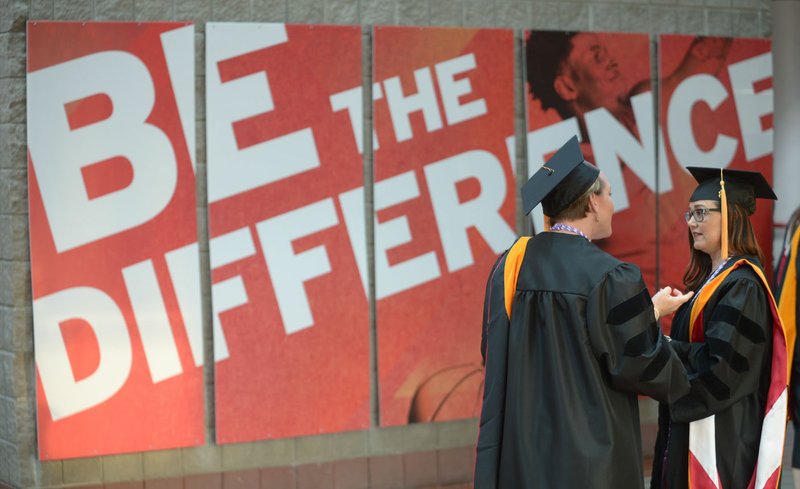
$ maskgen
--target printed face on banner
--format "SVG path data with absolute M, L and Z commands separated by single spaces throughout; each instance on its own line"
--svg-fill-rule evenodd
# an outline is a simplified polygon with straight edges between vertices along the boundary
M 374 155 L 375 257 L 380 415 L 382 426 L 477 416 L 480 412 L 482 372 L 480 361 L 481 318 L 486 278 L 497 256 L 514 242 L 515 182 L 514 177 L 513 34 L 510 30 L 377 27 L 374 33 Z
M 659 37 L 661 90 L 660 99 L 660 128 L 664 135 L 667 150 L 669 177 L 673 187 L 662 191 L 659 197 L 661 284 L 683 287 L 682 278 L 690 258 L 688 230 L 683 214 L 688 209 L 688 199 L 698 184 L 684 168 L 688 166 L 701 166 L 759 171 L 772 183 L 772 119 L 773 111 L 771 45 L 770 40 L 664 35 Z M 759 244 L 766 257 L 765 270 L 771 270 L 773 201 L 758 199 L 756 212 L 751 219 Z
M 208 192 L 214 340 L 217 440 L 225 443 L 361 429 L 369 427 L 369 320 L 363 190 L 361 29 L 356 27 L 210 23 L 206 27 L 207 73 Z
M 611 186 L 616 211 L 613 218 L 611 237 L 597 242 L 599 246 L 619 259 L 638 264 L 649 287 L 655 286 L 656 268 L 656 154 L 654 101 L 650 83 L 650 51 L 648 34 L 542 31 L 528 31 L 525 45 L 526 101 L 528 132 L 528 171 L 531 176 L 565 141 L 578 134 L 585 159 L 597 165 L 606 176 Z M 542 230 L 544 221 L 541 206 L 537 206 L 532 214 L 536 231 Z
M 28 78 L 29 210 L 39 449 L 41 459 L 59 459 L 190 446 L 204 443 L 201 301 L 195 203 L 194 144 L 194 26 L 178 23 L 96 23 L 32 22 L 28 26 Z

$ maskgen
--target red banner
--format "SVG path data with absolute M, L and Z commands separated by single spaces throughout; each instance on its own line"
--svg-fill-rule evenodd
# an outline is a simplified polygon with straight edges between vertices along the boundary
M 525 55 L 528 134 L 528 170 L 531 175 L 571 136 L 578 135 L 585 158 L 603 171 L 611 186 L 615 208 L 612 236 L 596 244 L 619 259 L 639 265 L 649 287 L 654 287 L 656 280 L 656 155 L 654 97 L 650 84 L 650 44 L 648 34 L 541 31 L 528 31 L 526 35 Z M 541 205 L 533 211 L 535 230 L 541 232 L 543 222 Z
M 666 143 L 669 173 L 660 184 L 659 209 L 660 283 L 682 287 L 682 277 L 690 258 L 687 226 L 682 213 L 688 209 L 688 200 L 697 183 L 683 167 L 690 166 L 703 166 L 761 171 L 772 184 L 772 79 L 771 44 L 769 40 L 672 35 L 663 35 L 659 37 L 660 61 L 660 127 Z M 761 248 L 766 256 L 765 270 L 771 271 L 773 201 L 758 199 L 757 211 L 751 219 Z
M 202 329 L 195 201 L 194 148 L 194 27 L 180 23 L 76 23 L 30 22 L 28 28 L 28 86 L 29 200 L 32 286 L 37 383 L 39 454 L 43 460 L 182 447 L 204 443 Z
M 209 23 L 206 30 L 207 67 L 208 191 L 214 340 L 217 441 L 226 443 L 369 428 L 369 319 L 363 189 L 361 28 L 305 25 Z
M 513 166 L 514 103 L 513 34 L 510 30 L 376 27 L 374 34 L 374 69 L 375 253 L 380 419 L 382 426 L 477 416 L 480 410 L 482 373 L 479 348 L 483 297 L 487 275 L 497 255 L 514 242 L 515 184 Z

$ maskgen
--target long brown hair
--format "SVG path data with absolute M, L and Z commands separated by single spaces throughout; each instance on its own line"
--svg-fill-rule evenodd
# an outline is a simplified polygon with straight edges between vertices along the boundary
M 763 253 L 756 239 L 754 231 L 747 212 L 743 207 L 737 204 L 728 203 L 728 241 L 731 255 L 747 255 L 756 256 L 763 267 L 765 258 Z M 711 273 L 711 257 L 707 254 L 694 248 L 694 242 L 690 228 L 688 232 L 689 247 L 691 256 L 683 280 L 687 290 L 697 290 Z

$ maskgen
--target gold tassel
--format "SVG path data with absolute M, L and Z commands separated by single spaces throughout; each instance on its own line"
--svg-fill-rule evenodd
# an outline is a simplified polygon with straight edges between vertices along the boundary
M 729 258 L 728 243 L 728 209 L 723 170 L 721 167 L 720 172 L 720 184 L 721 188 L 720 192 L 721 204 L 721 256 L 722 260 Z
M 546 232 L 550 231 L 551 225 L 550 227 L 549 218 L 547 215 L 544 215 L 544 222 L 543 227 L 545 232 Z

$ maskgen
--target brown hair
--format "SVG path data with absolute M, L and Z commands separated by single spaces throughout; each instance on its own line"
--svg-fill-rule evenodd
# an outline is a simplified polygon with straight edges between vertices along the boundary
M 742 206 L 732 203 L 728 203 L 728 239 L 731 255 L 749 255 L 756 256 L 763 267 L 765 258 L 756 238 L 748 213 Z M 691 257 L 683 278 L 687 290 L 698 290 L 711 272 L 711 259 L 709 255 L 693 248 L 694 241 L 690 230 L 688 230 L 689 245 Z
M 592 194 L 599 195 L 605 187 L 599 176 L 594 183 L 579 197 L 574 201 L 564 210 L 555 216 L 546 216 L 551 227 L 558 222 L 576 220 L 585 217 L 589 209 L 589 199 Z

